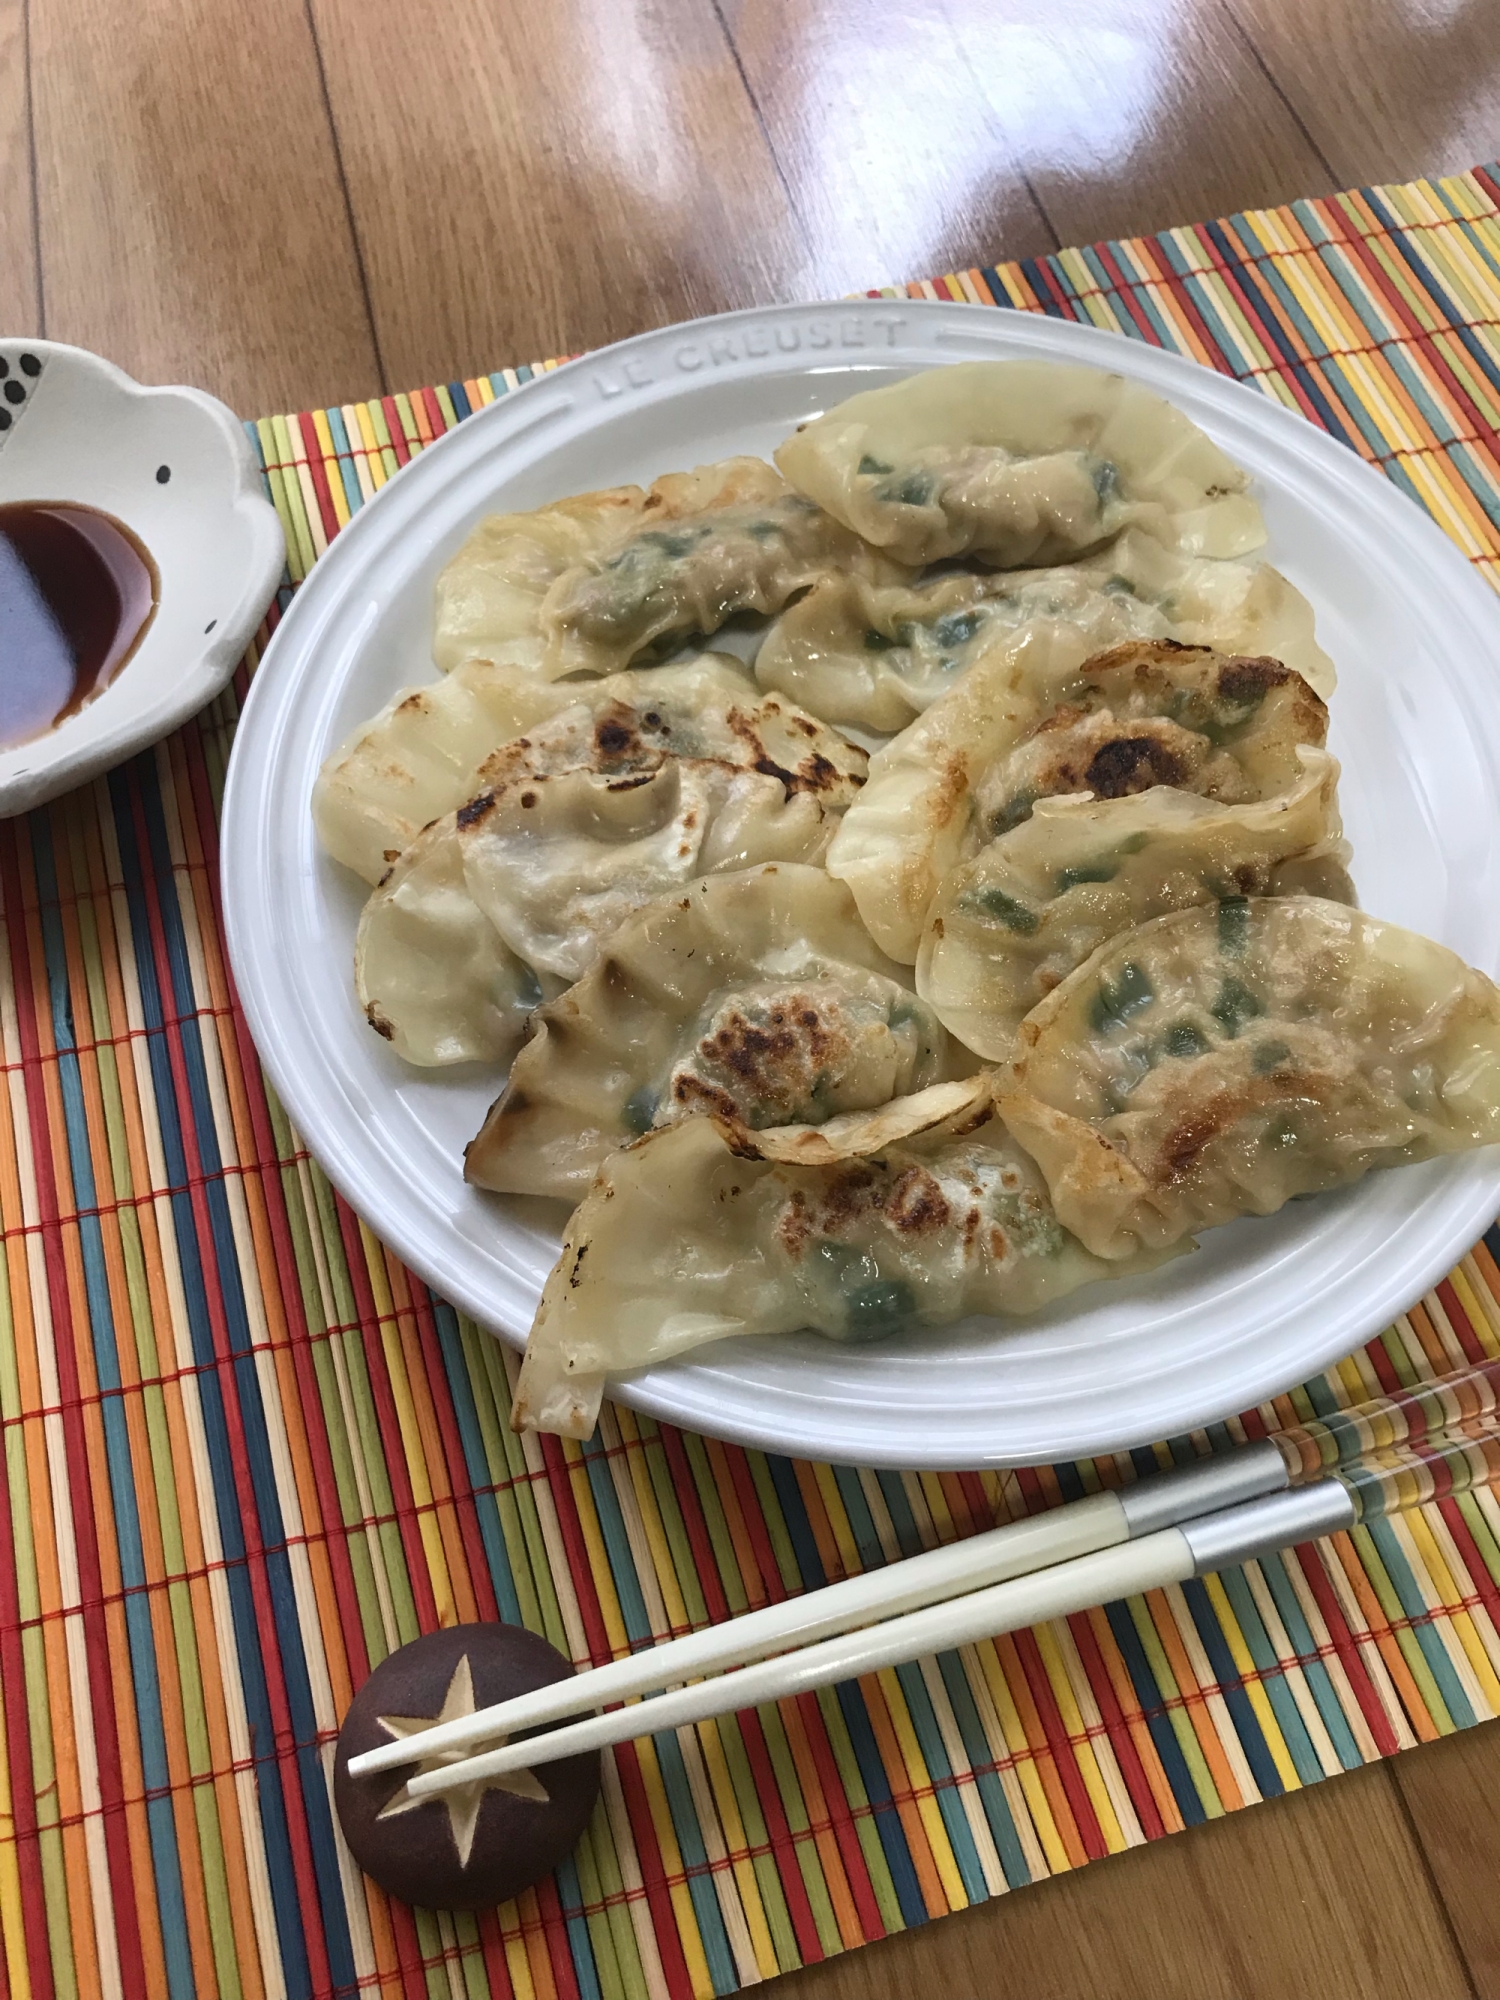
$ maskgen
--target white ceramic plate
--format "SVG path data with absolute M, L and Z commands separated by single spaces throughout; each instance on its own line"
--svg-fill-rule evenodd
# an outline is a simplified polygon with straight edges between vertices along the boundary
M 1500 606 L 1420 509 L 1328 436 L 1259 395 L 1176 356 L 1068 323 L 983 308 L 900 301 L 738 314 L 652 333 L 571 365 L 490 406 L 413 461 L 345 530 L 302 588 L 260 668 L 239 730 L 223 817 L 224 883 L 230 950 L 253 1034 L 276 1088 L 310 1147 L 350 1202 L 408 1263 L 455 1304 L 519 1345 L 557 1247 L 557 1212 L 466 1188 L 459 1158 L 497 1086 L 492 1075 L 410 1071 L 367 1028 L 352 997 L 351 946 L 363 887 L 319 853 L 307 805 L 320 760 L 400 686 L 429 678 L 433 577 L 479 517 L 747 451 L 766 455 L 796 423 L 858 390 L 960 358 L 1039 356 L 1092 363 L 1135 375 L 1181 407 L 1253 474 L 1271 534 L 1267 554 L 1314 602 L 1320 638 L 1340 669 L 1331 745 L 1344 763 L 1343 804 L 1362 901 L 1374 912 L 1435 936 L 1493 975 L 1500 971 L 1500 749 L 1491 716 Z M 1199 1253 L 1147 1278 L 1089 1289 L 1026 1323 L 982 1321 L 851 1350 L 808 1335 L 727 1343 L 621 1382 L 618 1398 L 668 1421 L 766 1448 L 855 1463 L 933 1468 L 997 1466 L 1085 1456 L 1182 1432 L 1247 1407 L 1310 1376 L 1375 1333 L 1450 1267 L 1500 1211 L 1500 1157 L 1493 1151 L 1369 1178 L 1356 1188 L 1208 1234 Z

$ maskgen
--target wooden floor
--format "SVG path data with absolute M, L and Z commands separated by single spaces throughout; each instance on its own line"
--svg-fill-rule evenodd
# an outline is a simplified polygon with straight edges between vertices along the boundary
M 588 346 L 661 322 L 747 303 L 828 294 L 1369 182 L 1456 170 L 1500 154 L 1500 0 L 611 0 L 0 0 L 0 329 L 84 343 L 148 380 L 193 380 L 247 413 L 336 402 Z M 1303 1992 L 1433 2000 L 1500 1993 L 1500 1724 L 1037 1887 L 787 1981 L 799 2000 L 916 1993 L 1040 2000 L 1282 2000 Z

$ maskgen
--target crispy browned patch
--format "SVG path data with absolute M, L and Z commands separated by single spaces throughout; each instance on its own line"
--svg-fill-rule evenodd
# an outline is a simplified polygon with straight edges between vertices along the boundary
M 472 1184 L 488 1186 L 487 1165 L 498 1164 L 503 1172 L 507 1163 L 507 1151 L 519 1138 L 524 1139 L 525 1128 L 531 1121 L 532 1103 L 522 1093 L 506 1088 L 490 1108 L 480 1129 L 464 1148 L 464 1178 Z
M 811 1233 L 808 1212 L 808 1202 L 802 1188 L 793 1187 L 776 1221 L 776 1235 L 784 1251 L 792 1261 L 799 1261 L 804 1253 Z
M 1128 796 L 1158 785 L 1178 787 L 1186 782 L 1190 772 L 1186 760 L 1169 745 L 1151 733 L 1134 731 L 1130 735 L 1117 737 L 1102 745 L 1090 760 L 1085 775 L 1085 785 L 1099 797 L 1112 799 Z
M 1231 656 L 1220 665 L 1217 676 L 1217 689 L 1221 699 L 1235 706 L 1245 705 L 1263 698 L 1271 689 L 1293 678 L 1293 671 L 1274 659 L 1264 656 Z
M 456 825 L 462 831 L 482 823 L 494 809 L 498 795 L 493 791 L 487 791 L 470 800 L 456 810 Z
M 618 761 L 639 744 L 639 734 L 622 719 L 622 713 L 604 714 L 596 720 L 594 735 L 595 749 L 602 761 Z
M 740 1131 L 740 1106 L 735 1096 L 726 1088 L 690 1073 L 685 1073 L 674 1077 L 671 1092 L 673 1102 L 687 1111 L 701 1111 L 732 1122 Z M 759 1157 L 743 1146 L 736 1144 L 731 1148 L 746 1157 Z
M 1044 796 L 1087 790 L 1104 799 L 1128 797 L 1157 785 L 1192 788 L 1203 760 L 1204 740 L 1163 715 L 1121 721 L 1107 711 L 1093 714 L 1067 709 L 1054 712 L 1030 739 L 1015 767 L 1015 783 Z
M 969 810 L 969 773 L 967 759 L 961 752 L 949 752 L 941 757 L 933 773 L 933 782 L 926 792 L 924 802 L 929 827 L 935 832 L 957 818 L 966 818 Z
M 1294 1098 L 1321 1100 L 1327 1093 L 1324 1080 L 1299 1070 L 1274 1070 L 1264 1076 L 1247 1078 L 1217 1091 L 1183 1113 L 1158 1142 L 1153 1156 L 1136 1162 L 1148 1179 L 1160 1186 L 1192 1172 L 1205 1148 L 1248 1116 Z
M 603 769 L 647 761 L 659 761 L 666 743 L 647 741 L 648 736 L 664 739 L 670 736 L 670 727 L 658 710 L 639 711 L 627 704 L 617 701 L 601 712 L 595 720 L 593 730 L 593 761 L 596 768 Z
M 1275 698 L 1290 703 L 1293 736 L 1297 742 L 1322 747 L 1326 742 L 1329 723 L 1328 709 L 1321 698 L 1299 675 L 1291 674 L 1285 692 Z
M 983 1126 L 993 1115 L 994 1098 L 993 1083 L 983 1095 L 977 1097 L 968 1110 L 945 1122 L 950 1138 L 961 1138 Z
M 781 764 L 769 752 L 760 723 L 760 713 L 767 712 L 780 714 L 780 710 L 767 703 L 760 712 L 749 713 L 737 707 L 730 707 L 725 718 L 728 728 L 744 747 L 746 765 L 762 774 L 774 777 L 781 783 L 789 796 L 800 793 L 824 794 L 834 792 L 845 782 L 863 782 L 857 772 L 841 773 L 835 764 L 820 751 L 813 751 L 792 767 Z M 849 746 L 851 759 L 858 758 L 857 746 Z M 816 724 L 807 727 L 808 735 L 817 736 Z
M 713 1116 L 726 1147 L 733 1156 L 749 1160 L 762 1159 L 753 1134 L 738 1116 L 732 1096 L 696 1079 L 690 1079 L 694 1088 L 688 1093 L 675 1093 L 679 1102 L 687 1104 L 689 1109 Z
M 733 1114 L 748 1098 L 787 1106 L 801 1100 L 818 1074 L 831 1068 L 847 1051 L 847 1035 L 827 1021 L 809 996 L 793 994 L 784 1003 L 770 1008 L 762 1019 L 753 1019 L 740 1008 L 731 1009 L 711 1034 L 700 1039 L 697 1053 L 704 1068 L 728 1079 L 724 1086 L 688 1073 L 678 1074 L 672 1085 L 674 1100 L 685 1107 L 726 1108 Z
M 369 1023 L 376 1033 L 389 1041 L 394 1040 L 395 1034 L 394 1025 L 380 1012 L 377 1002 L 371 1001 L 366 1004 L 365 1012 Z
M 793 788 L 815 791 L 832 790 L 840 781 L 840 774 L 832 762 L 819 751 L 797 764 Z
M 858 1219 L 860 1215 L 879 1205 L 877 1190 L 882 1191 L 890 1179 L 884 1168 L 868 1161 L 857 1161 L 829 1175 L 823 1185 L 814 1216 L 817 1233 L 835 1237 Z
M 879 1159 L 853 1161 L 836 1170 L 825 1171 L 813 1196 L 802 1186 L 792 1187 L 777 1219 L 776 1232 L 782 1248 L 793 1261 L 800 1260 L 815 1241 L 847 1239 L 863 1217 L 878 1217 L 909 1242 L 932 1237 L 953 1225 L 953 1212 L 939 1182 L 925 1167 L 913 1162 L 894 1173 Z M 966 1248 L 972 1243 L 983 1224 L 982 1212 L 975 1206 L 962 1223 Z
M 1081 672 L 1089 678 L 1121 669 L 1132 668 L 1138 675 L 1144 671 L 1148 676 L 1153 669 L 1169 661 L 1179 665 L 1187 658 L 1208 658 L 1212 656 L 1210 649 L 1167 639 L 1152 640 L 1128 640 L 1094 654 L 1085 661 Z
M 914 1238 L 934 1236 L 948 1225 L 951 1215 L 950 1207 L 936 1178 L 924 1168 L 914 1164 L 903 1169 L 890 1186 L 884 1205 L 884 1214 L 893 1227 L 904 1236 Z

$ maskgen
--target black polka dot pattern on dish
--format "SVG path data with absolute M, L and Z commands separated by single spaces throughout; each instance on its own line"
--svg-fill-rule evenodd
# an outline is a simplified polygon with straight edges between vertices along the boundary
M 18 354 L 13 351 L 8 355 L 0 354 L 0 441 L 11 430 L 43 368 L 43 360 L 34 353 L 24 351 Z
M 170 467 L 164 465 L 159 465 L 155 473 L 156 483 L 164 485 L 169 482 L 171 475 Z

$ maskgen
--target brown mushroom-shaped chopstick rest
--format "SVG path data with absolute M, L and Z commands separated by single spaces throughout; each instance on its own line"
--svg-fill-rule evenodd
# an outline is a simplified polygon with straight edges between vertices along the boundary
M 572 1675 L 571 1663 L 536 1633 L 498 1622 L 454 1627 L 418 1638 L 389 1655 L 362 1686 L 345 1717 L 335 1753 L 334 1802 L 345 1839 L 359 1866 L 397 1900 L 420 1907 L 451 1910 L 491 1908 L 542 1878 L 570 1853 L 590 1818 L 601 1780 L 598 1751 L 469 1785 L 441 1796 L 412 1801 L 406 1791 L 409 1778 L 475 1752 L 477 1745 L 359 1778 L 349 1776 L 349 1759 L 403 1736 L 501 1702 Z

